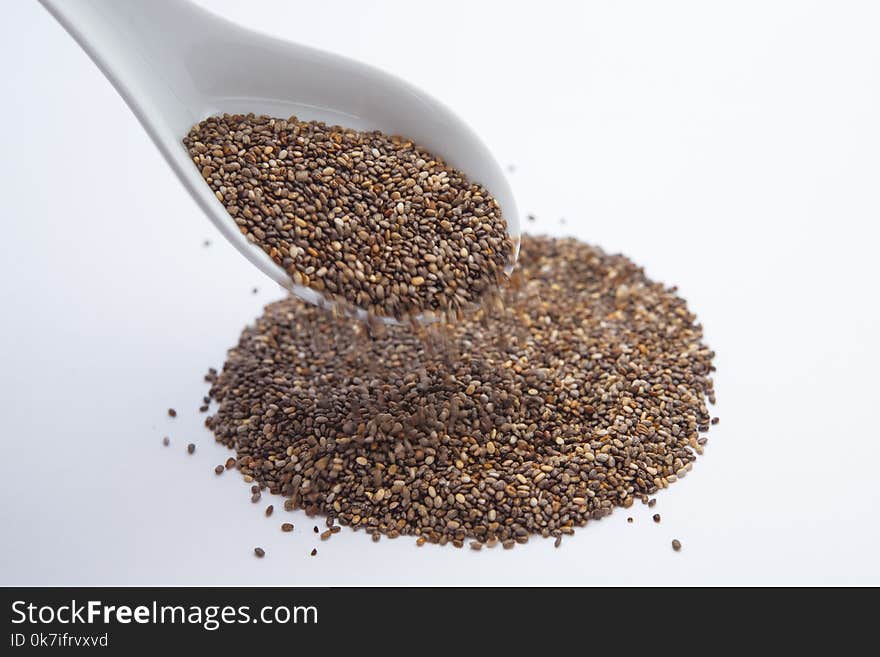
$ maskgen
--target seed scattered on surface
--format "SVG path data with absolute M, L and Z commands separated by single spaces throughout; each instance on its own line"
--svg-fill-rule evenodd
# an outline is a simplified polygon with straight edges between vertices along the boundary
M 478 551 L 482 549 L 483 545 L 481 542 L 477 541 L 473 541 L 469 543 L 472 550 Z
M 266 517 L 270 517 L 273 513 L 274 509 L 274 506 L 270 504 L 266 507 L 265 511 L 265 515 Z
M 681 542 L 677 539 L 673 539 L 672 542 L 672 546 L 675 551 L 679 551 L 682 547 Z
M 259 558 L 263 558 L 265 555 L 265 551 L 263 548 L 259 547 L 254 547 L 254 552 L 255 556 Z
M 519 270 L 497 307 L 478 311 L 446 326 L 374 326 L 351 321 L 290 297 L 268 305 L 260 319 L 244 330 L 210 389 L 218 410 L 205 421 L 219 442 L 235 450 L 237 466 L 246 481 L 255 481 L 311 516 L 322 514 L 375 537 L 426 536 L 428 541 L 462 548 L 466 542 L 499 541 L 506 550 L 534 535 L 565 536 L 637 498 L 653 507 L 653 495 L 675 481 L 702 454 L 710 421 L 706 400 L 712 391 L 713 353 L 703 342 L 700 324 L 670 287 L 650 281 L 632 261 L 576 241 L 525 236 Z
M 627 517 L 627 522 L 629 523 L 633 523 L 634 521 L 633 517 Z
M 234 458 L 231 457 L 226 460 L 225 464 L 225 468 L 228 470 L 234 468 L 236 463 Z
M 320 534 L 320 538 L 323 542 L 324 541 L 328 539 L 332 536 L 332 532 L 330 530 L 326 530 Z
M 262 492 L 258 491 L 257 492 L 252 494 L 251 498 L 251 502 L 254 503 L 258 503 L 261 498 L 261 493 Z
M 711 424 L 713 425 L 717 425 L 720 421 L 720 418 L 718 417 L 713 417 L 711 420 Z
M 657 501 L 656 498 L 651 498 L 648 502 L 648 506 L 649 508 L 653 508 L 656 504 Z
M 313 527 L 313 532 L 317 534 L 320 532 L 319 528 L 316 526 Z
M 225 469 L 223 465 L 217 465 L 214 469 L 215 474 L 219 475 L 223 473 Z
M 286 522 L 281 525 L 281 530 L 284 532 L 292 532 L 294 528 L 294 524 L 287 522 Z
M 315 548 L 314 547 L 310 553 L 311 556 L 316 556 L 317 554 L 317 549 Z
M 193 454 L 196 448 L 195 444 L 191 443 L 189 444 L 188 444 L 186 449 L 187 449 L 188 454 Z
M 175 409 L 171 408 L 169 408 L 167 412 L 169 416 L 173 418 L 176 417 L 177 413 Z
M 163 437 L 162 442 L 163 446 L 167 446 L 166 447 L 170 445 L 170 438 L 166 436 L 167 437 Z
M 660 514 L 654 514 L 652 517 L 654 522 L 658 524 L 661 520 L 661 518 Z
M 400 318 L 425 312 L 455 316 L 477 303 L 504 280 L 514 250 L 500 206 L 488 191 L 406 138 L 327 125 L 320 122 L 262 116 L 226 114 L 205 119 L 193 127 L 183 141 L 194 163 L 241 232 L 261 248 L 299 285 L 310 287 L 343 308 L 357 307 L 378 315 Z
M 199 411 L 205 413 L 203 412 L 207 412 L 209 410 L 209 406 L 207 405 L 202 405 L 199 407 Z
M 554 542 L 554 547 L 558 549 L 561 545 L 562 541 L 562 536 L 560 535 L 561 536 L 557 536 Z

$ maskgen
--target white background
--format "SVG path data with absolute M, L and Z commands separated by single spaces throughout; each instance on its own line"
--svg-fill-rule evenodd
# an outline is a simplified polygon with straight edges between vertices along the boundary
M 367 61 L 403 77 L 445 101 L 480 133 L 510 173 L 521 210 L 540 217 L 531 230 L 576 236 L 634 258 L 656 279 L 677 285 L 701 319 L 717 356 L 718 424 L 692 474 L 663 493 L 651 512 L 640 504 L 580 530 L 557 550 L 541 539 L 511 551 L 416 547 L 410 538 L 373 544 L 365 534 L 347 531 L 318 543 L 304 514 L 279 512 L 267 521 L 238 476 L 211 472 L 229 453 L 215 444 L 198 411 L 206 368 L 222 364 L 225 351 L 265 303 L 283 294 L 221 239 L 177 181 L 121 99 L 73 41 L 34 1 L 3 2 L 0 38 L 0 185 L 3 235 L 0 247 L 0 437 L 2 443 L 0 584 L 783 584 L 880 583 L 878 367 L 877 226 L 880 214 L 880 5 L 872 2 L 472 2 L 213 1 L 205 5 L 248 26 Z M 293 534 L 281 534 L 278 523 L 293 518 Z M 251 556 L 256 544 L 268 551 L 263 561 Z M 669 548 L 672 537 L 685 544 L 680 554 Z

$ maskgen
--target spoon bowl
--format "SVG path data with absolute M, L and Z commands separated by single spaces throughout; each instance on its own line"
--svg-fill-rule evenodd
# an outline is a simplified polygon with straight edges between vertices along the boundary
M 514 262 L 519 253 L 520 226 L 515 200 L 502 169 L 472 129 L 440 102 L 404 81 L 366 64 L 246 29 L 184 0 L 39 0 L 48 11 L 82 47 L 126 101 L 182 183 L 223 236 L 265 274 L 303 300 L 319 305 L 334 306 L 320 292 L 298 285 L 260 248 L 248 240 L 239 230 L 191 160 L 182 141 L 194 124 L 209 116 L 226 113 L 251 113 L 286 118 L 293 115 L 302 120 L 316 120 L 360 130 L 379 130 L 387 134 L 407 136 L 489 190 L 500 204 L 514 247 Z M 358 308 L 355 313 L 363 318 L 367 312 Z M 396 323 L 395 319 L 383 316 L 382 321 Z

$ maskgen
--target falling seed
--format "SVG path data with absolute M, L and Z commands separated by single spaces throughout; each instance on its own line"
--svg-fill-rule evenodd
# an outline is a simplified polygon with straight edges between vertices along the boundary
M 186 448 L 189 455 L 193 454 L 196 448 L 195 444 L 191 443 L 189 443 Z
M 294 526 L 292 523 L 286 522 L 281 525 L 281 530 L 284 532 L 291 532 L 294 530 Z
M 252 288 L 252 294 L 254 295 L 258 294 L 259 290 L 257 287 L 253 287 L 255 288 Z
M 255 556 L 259 558 L 263 558 L 265 556 L 265 552 L 263 548 L 259 547 L 254 547 L 254 552 Z
M 672 546 L 675 551 L 679 551 L 682 547 L 681 542 L 677 539 L 673 539 L 672 542 Z
M 175 409 L 171 408 L 169 408 L 167 412 L 169 416 L 173 418 L 176 417 L 177 413 Z

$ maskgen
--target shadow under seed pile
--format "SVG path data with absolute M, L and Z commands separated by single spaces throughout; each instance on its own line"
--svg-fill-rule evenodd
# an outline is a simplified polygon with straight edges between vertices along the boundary
M 710 421 L 705 399 L 714 399 L 711 377 L 713 353 L 702 343 L 702 330 L 674 290 L 650 281 L 634 263 L 577 241 L 524 236 L 520 282 L 505 291 L 504 305 L 487 317 L 475 314 L 445 328 L 444 334 L 415 335 L 410 327 L 381 327 L 381 333 L 366 336 L 363 324 L 333 319 L 325 311 L 290 298 L 269 305 L 253 327 L 246 328 L 212 386 L 211 396 L 219 402 L 218 412 L 207 421 L 217 440 L 236 450 L 238 469 L 310 513 L 323 513 L 375 535 L 412 535 L 461 547 L 466 539 L 509 547 L 535 534 L 558 536 L 657 491 L 685 474 L 702 449 Z
M 377 132 L 362 132 L 313 121 L 286 120 L 250 114 L 211 117 L 194 126 L 183 141 L 198 168 L 243 234 L 259 246 L 300 285 L 311 288 L 344 305 L 353 305 L 376 314 L 398 318 L 427 311 L 455 315 L 478 302 L 483 293 L 498 286 L 510 261 L 513 247 L 498 203 L 486 190 L 411 141 Z

